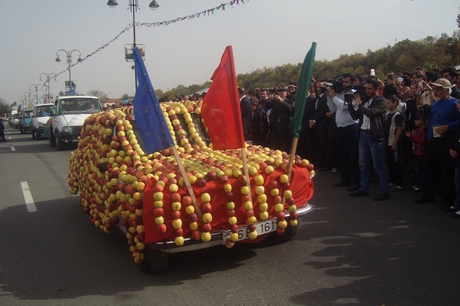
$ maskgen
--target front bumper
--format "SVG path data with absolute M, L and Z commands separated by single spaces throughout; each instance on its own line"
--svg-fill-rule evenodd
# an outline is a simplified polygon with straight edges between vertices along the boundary
M 208 248 L 223 244 L 223 231 L 218 231 L 220 232 L 211 233 L 212 239 L 208 242 L 204 242 L 200 240 L 196 241 L 190 238 L 185 238 L 183 246 L 176 246 L 175 241 L 166 241 L 154 243 L 150 244 L 149 247 L 168 253 L 177 253 L 181 252 L 192 251 L 201 249 Z M 313 205 L 307 203 L 305 207 L 297 208 L 297 212 L 299 218 L 313 211 L 314 207 Z M 285 212 L 285 217 L 288 222 L 290 216 L 289 212 Z

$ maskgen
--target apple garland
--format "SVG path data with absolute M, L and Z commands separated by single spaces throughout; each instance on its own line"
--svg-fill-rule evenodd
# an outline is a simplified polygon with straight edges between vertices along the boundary
M 197 214 L 196 214 L 192 199 L 189 195 L 182 197 L 182 203 L 185 207 L 185 210 L 188 216 L 189 226 L 191 230 L 191 235 L 192 239 L 197 241 L 201 239 L 201 232 L 199 229 L 199 225 L 198 223 L 199 219 Z
M 260 212 L 259 215 L 260 219 L 264 221 L 268 219 L 269 215 L 267 211 L 268 210 L 267 197 L 265 194 L 265 188 L 263 185 L 265 181 L 263 177 L 263 176 L 259 174 L 255 176 L 254 180 L 257 186 L 256 187 L 255 191 L 257 195 L 257 203 L 259 204 L 259 208 Z
M 238 231 L 239 229 L 238 222 L 235 211 L 235 204 L 233 200 L 232 185 L 228 183 L 224 183 L 223 189 L 225 193 L 227 201 L 226 205 L 228 218 L 228 223 L 230 224 L 231 232 L 229 239 L 227 240 L 225 244 L 227 248 L 231 248 L 233 247 L 235 242 L 238 241 Z M 228 181 L 228 176 L 227 179 Z
M 211 200 L 211 196 L 207 193 L 203 193 L 201 196 L 201 200 L 202 204 L 201 209 L 203 213 L 202 219 L 203 223 L 201 227 L 202 232 L 201 233 L 201 240 L 204 242 L 208 242 L 210 241 L 212 237 L 210 232 L 212 228 L 211 226 L 212 218 L 211 212 L 212 212 Z
M 143 194 L 149 179 L 154 178 L 157 182 L 154 188 L 154 215 L 158 233 L 165 233 L 168 225 L 174 228 L 174 241 L 178 246 L 182 245 L 185 238 L 182 226 L 185 211 L 189 222 L 190 236 L 193 240 L 211 241 L 212 208 L 209 195 L 205 194 L 201 195 L 203 218 L 203 223 L 200 228 L 197 215 L 189 195 L 180 196 L 178 190 L 185 187 L 184 178 L 179 174 L 177 162 L 169 149 L 146 155 L 139 144 L 131 124 L 133 117 L 133 108 L 129 106 L 94 114 L 85 119 L 77 149 L 69 155 L 69 186 L 72 194 L 80 193 L 80 204 L 84 212 L 89 214 L 89 222 L 108 234 L 119 221 L 126 229 L 126 238 L 135 263 L 142 263 L 144 256 Z M 207 130 L 200 115 L 201 111 L 201 102 L 186 102 L 188 103 L 172 102 L 160 104 L 168 127 L 188 176 L 190 183 L 198 187 L 204 187 L 208 181 L 219 180 L 222 184 L 227 197 L 227 211 L 231 234 L 226 245 L 231 248 L 238 239 L 238 221 L 235 214 L 236 205 L 234 201 L 231 185 L 226 182 L 232 177 L 241 182 L 242 204 L 245 209 L 250 239 L 257 238 L 256 226 L 257 218 L 254 214 L 254 208 L 257 204 L 260 211 L 258 218 L 265 221 L 270 217 L 268 212 L 267 195 L 264 185 L 264 174 L 271 175 L 277 169 L 286 170 L 288 163 L 288 153 L 250 144 L 246 144 L 248 171 L 256 184 L 257 201 L 251 203 L 249 190 L 242 169 L 242 154 L 240 149 L 233 149 L 214 151 L 204 138 Z M 278 186 L 272 187 L 273 180 L 269 185 L 270 193 L 274 200 L 278 221 L 279 232 L 288 226 L 284 216 L 284 210 Z M 289 207 L 290 217 L 290 225 L 295 226 L 297 222 L 297 214 L 292 193 L 282 178 L 279 182 L 283 185 L 283 195 Z M 163 192 L 167 185 L 171 196 L 172 211 L 170 216 L 164 216 L 164 197 Z M 296 166 L 308 168 L 311 178 L 315 175 L 314 167 L 306 159 L 295 156 Z M 172 218 L 170 224 L 166 219 Z

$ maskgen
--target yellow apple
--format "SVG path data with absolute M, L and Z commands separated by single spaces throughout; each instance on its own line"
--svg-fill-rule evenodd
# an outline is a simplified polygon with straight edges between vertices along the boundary
M 250 235 L 248 235 L 251 240 L 253 240 L 257 238 L 257 231 L 253 231 L 248 234 Z
M 179 236 L 175 238 L 174 241 L 177 247 L 178 246 L 182 246 L 184 244 L 184 240 L 183 236 Z
M 208 232 L 202 232 L 201 235 L 201 240 L 204 242 L 209 242 L 211 239 L 212 238 L 210 233 Z
M 212 221 L 212 215 L 210 213 L 207 213 L 203 214 L 202 218 L 204 223 L 211 223 Z
M 201 196 L 201 201 L 204 203 L 209 203 L 211 201 L 211 197 L 209 193 L 203 193 Z
M 180 219 L 176 219 L 172 220 L 172 225 L 174 229 L 178 229 L 182 227 L 182 220 Z

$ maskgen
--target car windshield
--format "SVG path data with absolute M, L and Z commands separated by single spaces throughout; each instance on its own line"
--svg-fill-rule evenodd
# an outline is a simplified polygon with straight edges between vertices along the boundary
M 58 112 L 63 114 L 67 114 L 94 113 L 101 111 L 100 106 L 99 100 L 94 98 L 71 98 L 67 99 L 60 100 L 61 105 L 58 105 L 59 109 Z
M 36 109 L 36 117 L 47 117 L 51 115 L 51 105 L 45 105 L 43 106 L 37 106 Z
M 34 111 L 30 110 L 28 111 L 24 111 L 23 114 L 23 118 L 28 118 L 32 117 L 32 112 Z

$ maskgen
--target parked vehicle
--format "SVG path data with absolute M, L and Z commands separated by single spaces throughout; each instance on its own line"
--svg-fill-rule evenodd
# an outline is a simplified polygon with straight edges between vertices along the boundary
M 49 137 L 49 142 L 51 146 L 56 146 L 57 150 L 62 150 L 65 143 L 70 143 L 74 141 L 78 141 L 81 131 L 82 126 L 86 118 L 92 114 L 100 112 L 102 108 L 99 99 L 94 96 L 58 96 L 56 99 L 52 109 L 52 116 L 44 127 L 43 133 L 45 137 Z
M 13 114 L 10 119 L 9 122 L 10 126 L 14 128 L 17 128 L 19 122 L 18 115 L 19 114 Z
M 30 125 L 32 118 L 33 109 L 23 109 L 20 114 L 19 116 L 19 120 L 20 124 L 19 123 L 18 129 L 20 130 L 21 134 L 24 134 L 30 131 Z
M 54 104 L 50 103 L 48 104 L 43 104 L 35 105 L 33 110 L 32 119 L 30 125 L 30 129 L 32 132 L 32 138 L 38 140 L 39 140 L 42 135 L 43 137 L 43 131 L 44 127 L 49 119 L 51 118 L 51 110 Z

